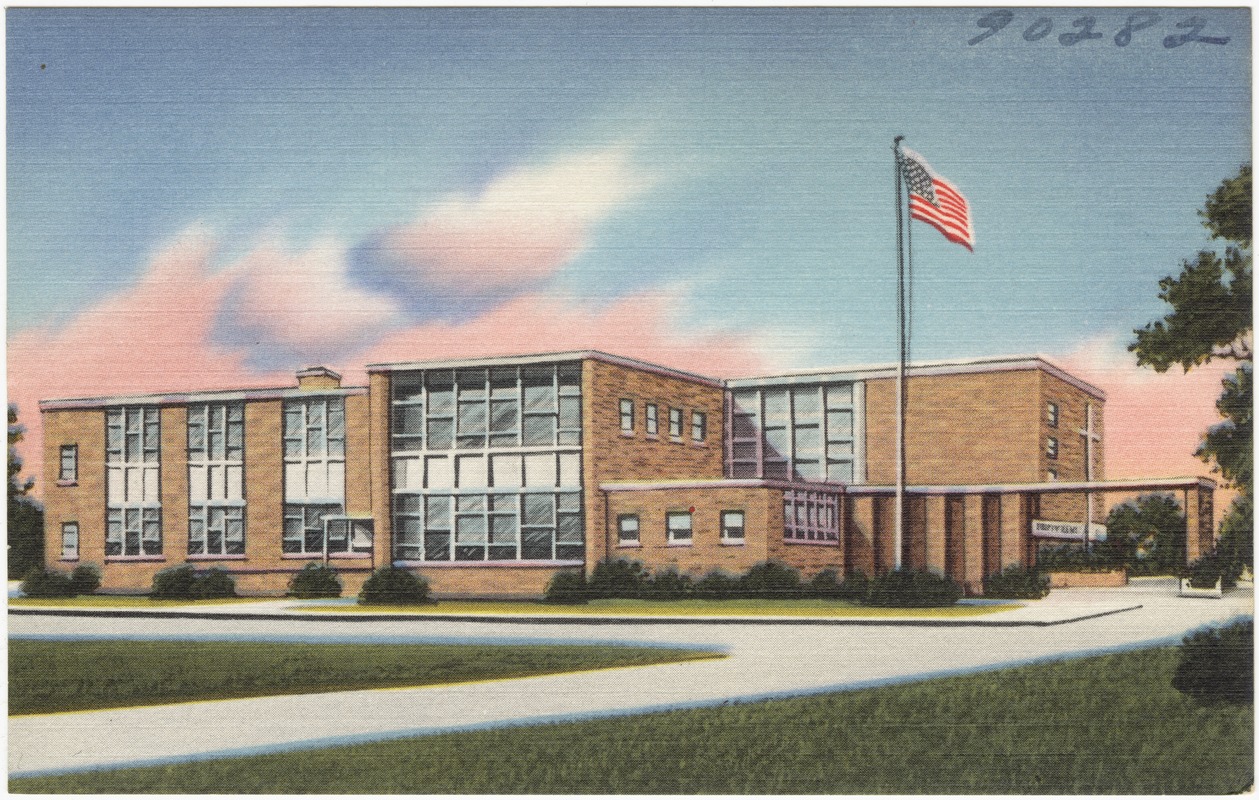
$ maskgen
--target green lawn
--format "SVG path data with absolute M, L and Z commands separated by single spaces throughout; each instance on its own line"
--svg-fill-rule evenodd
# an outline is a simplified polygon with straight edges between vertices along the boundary
M 152 599 L 147 596 L 137 595 L 83 595 L 70 598 L 31 598 L 27 597 L 9 598 L 7 603 L 11 606 L 89 608 L 159 608 L 186 605 L 195 605 L 200 606 L 256 602 L 283 598 L 251 597 L 220 598 L 200 600 L 180 600 Z
M 1069 793 L 1218 794 L 1244 791 L 1253 781 L 1253 707 L 1202 707 L 1180 695 L 1168 685 L 1178 657 L 1175 648 L 1162 648 L 855 692 L 547 726 L 451 734 L 296 753 L 10 781 L 11 792 L 108 793 L 657 793 Z
M 428 644 L 291 644 L 287 643 L 93 640 L 65 641 L 9 639 L 9 714 L 27 714 L 107 708 L 189 701 L 461 682 L 718 657 L 713 652 L 640 647 L 564 646 L 496 646 Z
M 435 604 L 412 606 L 360 605 L 312 605 L 298 607 L 303 611 L 338 613 L 492 614 L 574 616 L 773 616 L 863 618 L 930 617 L 938 618 L 973 617 L 1018 608 L 1018 603 L 983 605 L 958 605 L 934 608 L 878 608 L 837 600 L 810 599 L 802 600 L 777 600 L 755 599 L 662 601 L 627 599 L 604 599 L 582 604 L 560 604 L 539 602 L 469 601 L 441 601 Z

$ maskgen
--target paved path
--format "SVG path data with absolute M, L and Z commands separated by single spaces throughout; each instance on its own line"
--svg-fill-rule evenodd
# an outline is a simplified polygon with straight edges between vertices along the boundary
M 444 731 L 582 718 L 862 687 L 1177 640 L 1187 629 L 1253 612 L 1252 590 L 1230 592 L 1223 600 L 1178 599 L 1168 583 L 1142 582 L 1123 590 L 1057 591 L 1040 604 L 1042 608 L 1139 607 L 1128 611 L 1045 627 L 963 627 L 736 625 L 719 622 L 703 625 L 616 623 L 601 626 L 407 620 L 345 622 L 256 619 L 234 621 L 212 620 L 10 616 L 10 636 L 276 639 L 310 641 L 624 642 L 717 648 L 730 656 L 720 660 L 411 689 L 374 690 L 222 701 L 9 718 L 9 769 L 16 776 L 145 763 L 165 763 L 238 754 L 287 750 Z

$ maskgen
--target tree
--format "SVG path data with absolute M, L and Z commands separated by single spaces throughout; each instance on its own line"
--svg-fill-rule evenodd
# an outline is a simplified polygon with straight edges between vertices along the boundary
M 1251 164 L 1243 165 L 1236 176 L 1226 179 L 1206 200 L 1205 207 L 1198 212 L 1212 237 L 1228 242 L 1223 258 L 1213 251 L 1200 251 L 1195 260 L 1184 260 L 1179 278 L 1166 277 L 1159 282 L 1159 297 L 1173 308 L 1164 318 L 1135 331 L 1137 339 L 1128 348 L 1136 354 L 1138 364 L 1163 372 L 1176 363 L 1186 372 L 1219 357 L 1239 363 L 1236 371 L 1222 380 L 1223 391 L 1216 405 L 1224 421 L 1209 429 L 1195 453 L 1240 492 L 1221 525 L 1219 549 L 1239 565 L 1251 563 L 1253 548 L 1253 366 L 1252 189 Z
M 1122 504 L 1112 509 L 1106 523 L 1107 530 L 1106 539 L 1096 547 L 1095 556 L 1110 563 L 1126 565 L 1157 574 L 1174 574 L 1184 565 L 1186 557 L 1186 519 L 1176 499 L 1164 494 L 1150 494 Z
M 8 578 L 13 579 L 21 578 L 34 567 L 42 566 L 44 560 L 43 509 L 29 494 L 34 485 L 34 479 L 21 477 L 22 463 L 15 446 L 23 439 L 24 427 L 18 423 L 17 408 L 11 403 L 8 407 Z

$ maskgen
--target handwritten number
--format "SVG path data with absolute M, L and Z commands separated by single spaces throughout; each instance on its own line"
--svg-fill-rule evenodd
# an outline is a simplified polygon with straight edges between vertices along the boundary
M 1179 35 L 1170 35 L 1163 39 L 1163 46 L 1170 49 L 1180 46 L 1192 41 L 1207 44 L 1224 45 L 1230 41 L 1230 37 L 1204 37 L 1197 35 L 1206 25 L 1206 21 L 1202 17 L 1192 16 L 1177 24 L 1176 28 L 1192 28 L 1189 32 Z
M 1058 37 L 1061 45 L 1066 46 L 1072 46 L 1082 41 L 1102 38 L 1103 34 L 1093 31 L 1093 27 L 1096 21 L 1094 17 L 1086 16 L 1075 20 L 1071 23 L 1074 27 L 1081 28 L 1079 32 L 1062 34 Z
M 1047 17 L 1040 17 L 1027 28 L 1023 33 L 1023 38 L 1027 41 L 1031 42 L 1040 40 L 1049 34 L 1052 30 L 1053 24 L 1051 19 Z
M 997 10 L 983 16 L 976 22 L 977 27 L 986 28 L 987 31 L 969 40 L 967 44 L 972 46 L 994 35 L 1008 25 L 1014 16 L 1013 12 L 1008 10 Z
M 1160 18 L 1159 14 L 1152 12 L 1140 12 L 1128 16 L 1125 26 L 1114 36 L 1114 44 L 1119 47 L 1126 47 L 1131 41 L 1133 33 L 1149 27 L 1156 23 Z

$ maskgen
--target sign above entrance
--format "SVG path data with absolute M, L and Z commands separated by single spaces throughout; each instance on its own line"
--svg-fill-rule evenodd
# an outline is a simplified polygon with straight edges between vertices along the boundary
M 1032 536 L 1036 538 L 1070 541 L 1083 541 L 1085 528 L 1084 523 L 1041 520 L 1032 520 Z M 1107 534 L 1105 524 L 1094 523 L 1089 526 L 1089 540 L 1098 540 L 1105 539 Z

